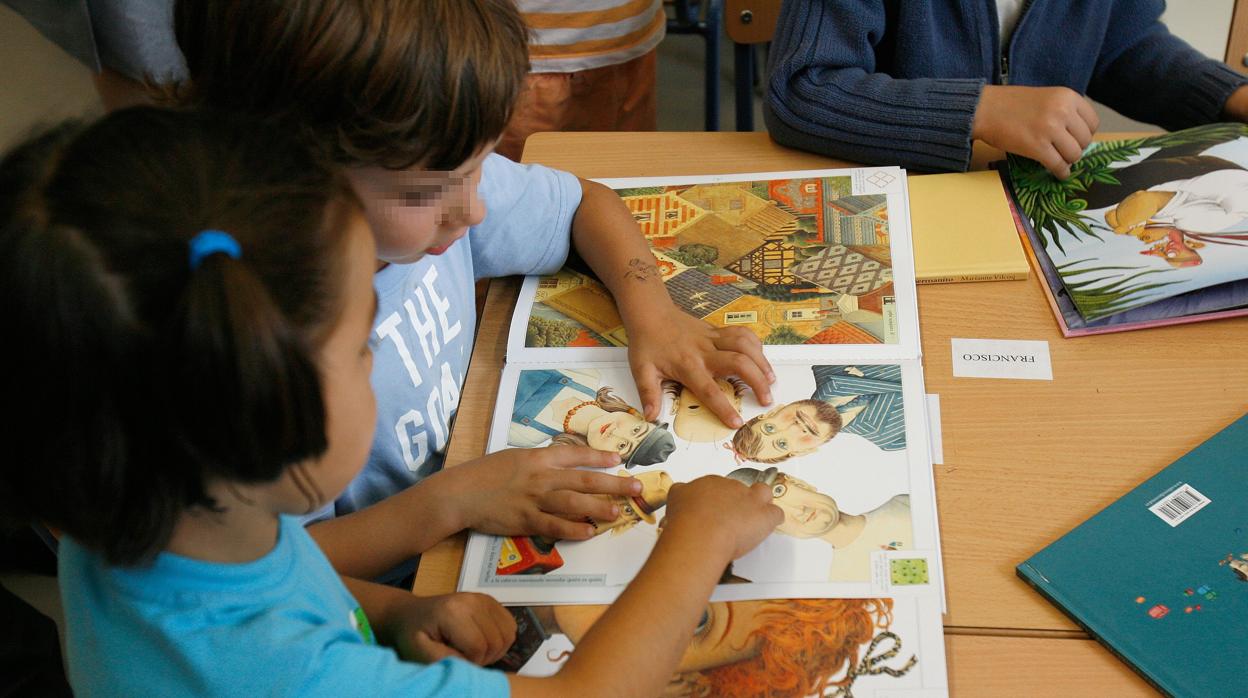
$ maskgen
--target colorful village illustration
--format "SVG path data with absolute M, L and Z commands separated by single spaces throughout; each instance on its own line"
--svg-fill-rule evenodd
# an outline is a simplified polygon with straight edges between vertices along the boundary
M 886 195 L 852 195 L 849 176 L 650 187 L 618 190 L 649 244 L 671 297 L 681 309 L 718 327 L 746 326 L 768 344 L 869 344 L 897 342 Z M 628 344 L 618 313 L 606 288 L 589 276 L 567 268 L 540 280 L 525 342 L 529 347 L 622 346 Z

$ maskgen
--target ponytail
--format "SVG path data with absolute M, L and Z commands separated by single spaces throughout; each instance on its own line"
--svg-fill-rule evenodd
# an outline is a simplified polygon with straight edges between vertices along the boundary
M 171 416 L 175 438 L 185 446 L 187 455 L 208 471 L 238 481 L 264 482 L 276 478 L 286 464 L 319 455 L 326 447 L 324 409 L 314 350 L 289 324 L 263 284 L 248 267 L 247 261 L 218 252 L 203 259 L 196 269 L 191 270 L 186 288 L 164 337 L 169 344 L 160 350 L 162 373 L 170 378 L 160 396 L 162 412 Z
M 238 116 L 141 108 L 116 112 L 90 127 L 66 125 L 31 140 L 0 161 L 0 303 L 10 329 L 0 386 L 15 408 L 0 430 L 7 455 L 0 463 L 0 515 L 12 521 L 41 521 L 62 530 L 115 564 L 139 563 L 166 545 L 178 517 L 189 507 L 217 508 L 207 491 L 213 481 L 256 483 L 272 481 L 288 466 L 320 455 L 326 448 L 325 413 L 316 359 L 319 343 L 336 317 L 344 221 L 355 200 L 344 182 L 284 134 Z M 189 242 L 207 227 L 227 230 L 242 251 L 237 257 L 217 251 L 190 265 Z

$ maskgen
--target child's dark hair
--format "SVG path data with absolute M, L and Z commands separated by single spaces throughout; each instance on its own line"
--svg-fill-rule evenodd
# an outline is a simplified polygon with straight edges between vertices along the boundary
M 503 134 L 528 68 L 527 30 L 512 0 L 178 0 L 175 15 L 176 36 L 187 61 L 190 81 L 174 90 L 179 101 L 251 113 L 263 118 L 282 121 L 298 131 L 325 156 L 342 164 L 402 169 L 418 165 L 429 170 L 453 170 Z
M 215 507 L 205 488 L 212 481 L 265 482 L 277 478 L 286 466 L 321 454 L 326 449 L 325 420 L 315 352 L 339 314 L 339 261 L 354 200 L 345 182 L 285 134 L 239 116 L 139 108 L 115 113 L 90 126 L 67 124 L 28 141 L 0 161 L 0 290 L 8 332 L 6 370 L 0 384 L 10 404 L 0 476 L 0 514 L 20 521 L 37 520 L 62 530 L 117 564 L 138 563 L 165 546 L 178 516 L 189 507 Z M 188 242 L 205 228 L 227 231 L 241 246 L 240 257 L 213 253 L 191 268 Z

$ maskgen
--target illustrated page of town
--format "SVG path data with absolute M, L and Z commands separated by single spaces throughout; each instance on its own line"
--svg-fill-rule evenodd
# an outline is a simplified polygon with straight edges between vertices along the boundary
M 918 357 L 918 325 L 905 172 L 897 168 L 858 168 L 691 177 L 599 180 L 619 193 L 649 244 L 659 273 L 674 303 L 681 311 L 719 327 L 745 327 L 757 335 L 774 359 L 867 355 L 885 359 Z M 629 339 L 610 293 L 588 268 L 573 262 L 553 275 L 527 278 L 519 297 L 509 339 L 508 361 L 533 362 L 564 360 L 570 355 L 585 360 L 623 360 Z

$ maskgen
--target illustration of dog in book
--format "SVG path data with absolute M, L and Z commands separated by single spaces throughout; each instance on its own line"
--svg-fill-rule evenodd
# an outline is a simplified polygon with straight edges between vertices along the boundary
M 913 538 L 909 494 L 895 495 L 874 509 L 855 514 L 841 511 L 833 497 L 819 491 L 808 483 L 771 467 L 763 470 L 744 466 L 726 475 L 749 486 L 759 482 L 772 488 L 773 502 L 784 511 L 785 521 L 776 529 L 777 533 L 803 539 L 818 538 L 828 543 L 833 550 L 828 579 L 832 581 L 865 581 L 870 579 L 871 553 L 882 550 L 900 550 L 913 548 Z
M 780 405 L 747 421 L 733 436 L 731 449 L 739 461 L 773 464 L 813 452 L 842 432 L 856 434 L 867 439 L 882 451 L 902 450 L 906 445 L 901 373 L 899 365 L 811 366 L 815 381 L 815 388 L 811 398 Z
M 663 695 L 667 698 L 714 696 L 852 696 L 854 687 L 889 687 L 913 682 L 905 678 L 920 660 L 913 651 L 905 651 L 912 641 L 903 630 L 894 628 L 894 599 L 773 599 L 757 601 L 712 602 L 707 605 L 692 639 Z M 554 673 L 608 607 L 604 605 L 565 605 L 510 608 L 517 621 L 517 641 L 496 667 L 538 677 Z

